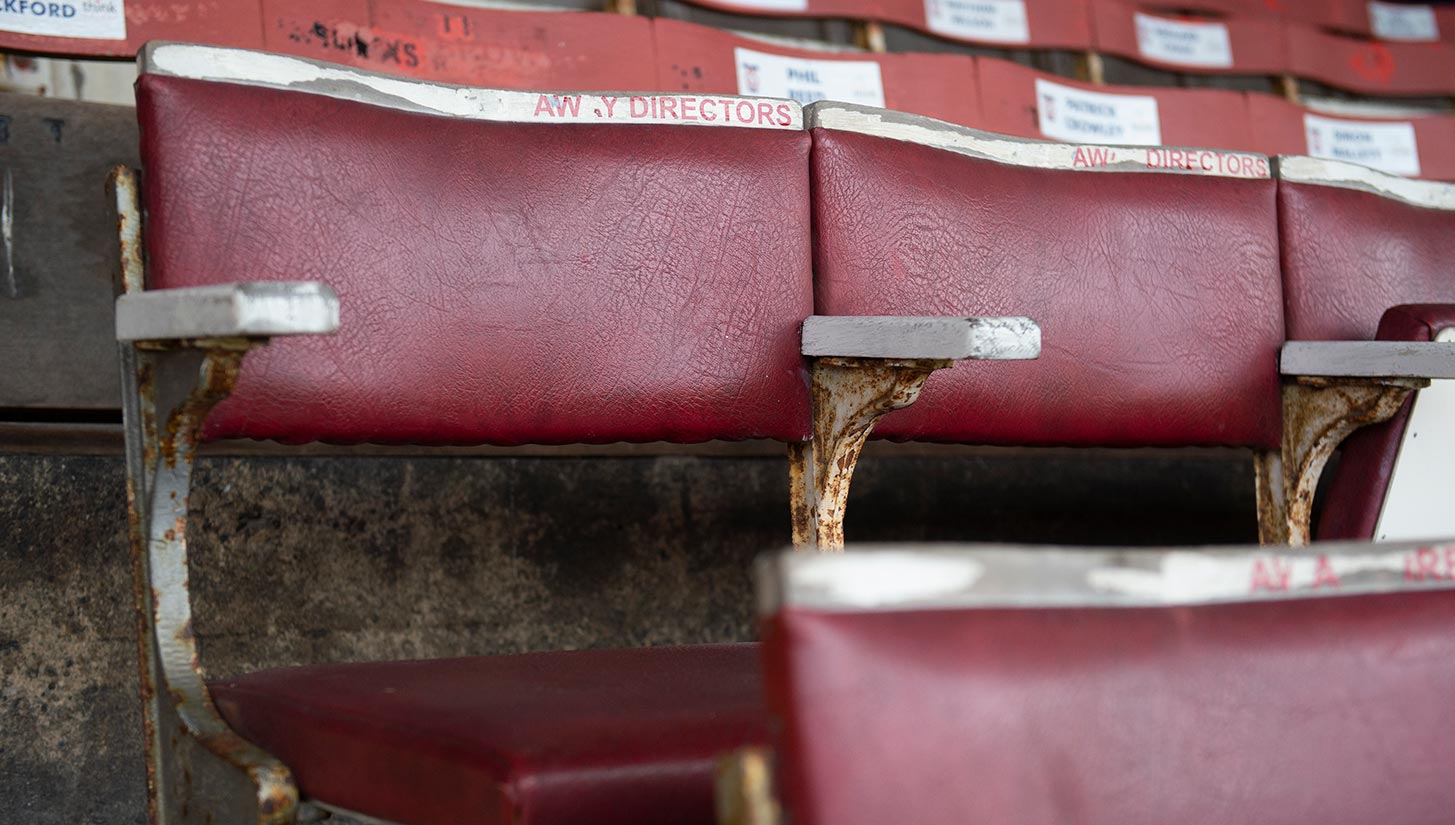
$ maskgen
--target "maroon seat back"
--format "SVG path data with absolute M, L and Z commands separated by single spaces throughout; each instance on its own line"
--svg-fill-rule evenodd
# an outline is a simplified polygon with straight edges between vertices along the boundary
M 1027 315 L 1041 324 L 1045 343 L 1037 361 L 962 364 L 932 376 L 915 406 L 885 417 L 875 431 L 880 436 L 996 444 L 1147 445 L 1226 444 L 1274 448 L 1280 441 L 1277 353 L 1283 337 L 1273 184 L 1266 157 L 1206 150 L 1061 145 L 1011 139 L 912 117 L 817 103 L 809 112 L 814 136 L 815 301 L 817 313 L 829 315 Z
M 1455 548 L 1336 545 L 1323 555 L 1124 551 L 1102 553 L 1024 548 L 1000 551 L 872 552 L 769 560 L 760 571 L 766 688 L 776 728 L 777 792 L 793 825 L 912 822 L 918 825 L 1161 825 L 1168 822 L 1356 825 L 1442 822 L 1455 802 L 1446 767 L 1455 760 L 1455 741 L 1440 724 L 1455 686 L 1455 592 L 1449 591 Z
M 799 325 L 811 311 L 807 162 L 810 144 L 797 104 L 781 101 L 653 95 L 557 95 L 469 89 L 380 76 L 294 58 L 257 54 L 223 60 L 203 47 L 165 46 L 151 50 L 139 88 L 150 288 L 257 280 L 319 280 L 335 288 L 342 305 L 339 335 L 283 340 L 247 358 L 235 394 L 208 418 L 206 436 L 434 443 L 591 442 L 766 437 L 803 440 L 810 431 L 805 367 L 799 353 Z
M 1289 340 L 1373 340 L 1384 312 L 1397 304 L 1455 303 L 1455 187 L 1439 183 L 1407 180 L 1348 163 L 1299 157 L 1279 158 L 1278 215 Z

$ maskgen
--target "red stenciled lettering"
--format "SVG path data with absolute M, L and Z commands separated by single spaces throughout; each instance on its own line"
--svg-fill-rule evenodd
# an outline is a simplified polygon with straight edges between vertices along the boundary
M 698 119 L 697 114 L 697 106 L 698 102 L 695 97 L 684 97 L 681 101 L 681 119 L 685 121 L 695 121 Z
M 606 109 L 605 117 L 609 118 L 613 117 L 614 107 L 618 101 L 618 98 L 614 96 L 603 96 L 602 101 Z
M 752 102 L 748 101 L 738 101 L 736 105 L 736 115 L 739 122 L 744 123 L 752 123 L 754 115 L 754 107 Z M 746 114 L 744 114 L 744 107 L 746 107 Z
M 1081 167 L 1088 166 L 1089 164 L 1086 158 L 1084 148 L 1077 146 L 1073 159 L 1073 166 Z
M 1252 573 L 1251 591 L 1256 592 L 1260 590 L 1275 591 L 1285 591 L 1289 589 L 1292 568 L 1291 564 L 1275 559 L 1264 560 L 1260 559 L 1255 561 Z
M 1241 160 L 1242 173 L 1246 176 L 1250 177 L 1254 176 L 1254 159 L 1249 156 L 1243 156 Z
M 781 119 L 776 123 L 781 126 L 789 126 L 792 122 L 791 111 L 789 105 L 785 103 L 781 103 L 776 107 L 778 115 Z
M 716 121 L 716 113 L 709 109 L 709 105 L 717 102 L 709 98 L 701 101 L 699 106 L 699 110 L 702 120 L 707 121 Z
M 1317 560 L 1315 570 L 1315 579 L 1313 585 L 1314 589 L 1327 585 L 1336 588 L 1340 587 L 1340 581 L 1337 574 L 1326 555 L 1320 555 Z
M 1268 162 L 1266 158 L 1256 158 L 1255 171 L 1259 177 L 1267 177 L 1270 173 Z
M 660 101 L 660 116 L 664 119 L 669 117 L 673 119 L 678 119 L 677 108 L 677 101 L 672 98 L 662 98 Z
M 535 109 L 534 116 L 539 116 L 544 109 L 547 115 L 553 116 L 556 114 L 552 106 L 550 99 L 545 94 L 540 95 Z
M 1439 569 L 1439 554 L 1432 548 L 1420 548 L 1416 551 L 1420 576 L 1422 581 L 1426 576 L 1432 580 L 1436 580 L 1446 578 Z
M 641 118 L 647 116 L 649 112 L 649 106 L 646 98 L 639 96 L 633 96 L 629 98 L 629 106 L 628 113 L 631 118 Z
M 773 119 L 773 103 L 760 102 L 758 105 L 758 122 L 761 124 L 772 125 Z
M 1211 158 L 1213 157 L 1212 153 L 1204 152 L 1200 154 L 1201 168 L 1205 171 L 1212 171 L 1215 167 Z
M 579 117 L 581 100 L 580 95 L 570 95 L 556 99 L 556 104 L 559 108 L 562 115 L 568 115 L 572 117 Z
M 1405 581 L 1418 581 L 1447 579 L 1451 578 L 1451 572 L 1448 566 L 1444 572 L 1440 570 L 1441 555 L 1433 548 L 1423 547 L 1405 555 Z
M 1455 579 L 1455 546 L 1444 547 L 1445 574 L 1447 578 Z

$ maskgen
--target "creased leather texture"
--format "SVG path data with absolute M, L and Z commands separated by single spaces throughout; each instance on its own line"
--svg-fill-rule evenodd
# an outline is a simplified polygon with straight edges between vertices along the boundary
M 905 142 L 818 128 L 813 159 L 817 311 L 829 315 L 1026 315 L 1040 323 L 1044 343 L 1039 361 L 965 362 L 931 376 L 917 404 L 881 419 L 875 434 L 882 437 L 1016 445 L 1233 445 L 1275 447 L 1281 429 L 1277 355 L 1283 336 L 1272 181 L 1138 173 L 1096 173 L 1011 166 Z
M 1402 304 L 1455 302 L 1455 211 L 1419 207 L 1370 192 L 1321 185 L 1279 182 L 1279 225 L 1289 340 L 1373 340 L 1385 309 Z
M 701 825 L 713 822 L 713 774 L 715 758 L 738 747 L 767 743 L 757 645 L 711 645 L 695 647 L 581 651 L 406 662 L 309 666 L 259 672 L 210 685 L 218 708 L 237 731 L 286 762 L 307 797 L 371 816 L 409 825 Z
M 1373 539 L 1413 403 L 1413 395 L 1389 421 L 1360 428 L 1342 442 L 1340 460 L 1330 482 L 1321 516 L 1316 527 L 1316 539 L 1321 540 Z M 1431 341 L 1444 329 L 1455 326 L 1455 303 L 1395 306 L 1383 314 L 1376 339 L 1399 341 Z
M 732 128 L 490 123 L 409 113 L 302 93 L 145 75 L 139 85 L 149 286 L 159 288 L 254 280 L 321 280 L 339 293 L 342 325 L 336 335 L 283 339 L 247 357 L 235 394 L 208 417 L 204 436 L 428 443 L 541 443 L 808 437 L 810 409 L 798 329 L 812 309 L 807 167 L 810 138 L 803 132 Z
M 792 825 L 961 825 L 1212 825 L 1428 825 L 1448 821 L 1455 797 L 1448 767 L 1455 762 L 1455 740 L 1443 726 L 1455 684 L 1455 591 L 1159 608 L 1037 608 L 835 614 L 789 611 L 766 623 L 764 641 L 765 671 L 775 731 L 780 793 Z

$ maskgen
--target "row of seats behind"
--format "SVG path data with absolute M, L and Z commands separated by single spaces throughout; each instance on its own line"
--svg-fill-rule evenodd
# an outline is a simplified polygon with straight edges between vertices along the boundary
M 1005 49 L 1047 49 L 1115 55 L 1153 67 L 1196 74 L 1299 77 L 1355 93 L 1378 96 L 1438 96 L 1455 94 L 1455 45 L 1440 39 L 1439 23 L 1431 16 L 1435 40 L 1373 41 L 1278 17 L 1212 8 L 1217 17 L 1177 17 L 1113 0 L 978 0 L 705 0 L 704 5 L 742 14 L 854 19 L 887 23 L 948 40 Z M 264 0 L 226 5 L 135 0 L 123 10 L 121 3 L 84 5 L 75 16 L 56 19 L 43 15 L 7 20 L 8 11 L 0 10 L 0 49 L 70 56 L 129 56 L 149 40 L 177 40 L 278 51 L 307 48 L 314 57 L 326 49 L 375 61 L 376 67 L 438 80 L 450 79 L 429 72 L 487 62 L 500 67 L 514 64 L 525 74 L 554 59 L 581 64 L 583 69 L 603 53 L 619 50 L 647 35 L 639 24 L 637 31 L 585 18 L 548 22 L 552 35 L 492 36 L 509 25 L 493 19 L 505 11 L 416 0 L 331 0 L 306 4 L 291 0 Z M 504 85 L 508 78 L 476 74 L 464 82 Z M 519 28 L 538 24 L 521 19 Z
M 1303 154 L 1364 164 L 1391 174 L 1455 181 L 1455 115 L 1414 114 L 1379 118 L 1309 109 L 1268 94 L 1224 90 L 1097 86 L 1037 71 L 1002 59 L 949 54 L 828 51 L 743 36 L 681 21 L 585 13 L 545 13 L 450 7 L 447 15 L 431 2 L 395 3 L 361 11 L 354 0 L 337 0 L 302 17 L 280 16 L 264 38 L 271 50 L 434 81 L 504 88 L 570 90 L 616 89 L 792 98 L 804 103 L 827 99 L 894 109 L 1009 135 L 1077 142 L 1206 147 L 1271 154 Z M 387 33 L 423 30 L 434 32 L 429 40 Z M 323 21 L 368 19 L 368 26 Z

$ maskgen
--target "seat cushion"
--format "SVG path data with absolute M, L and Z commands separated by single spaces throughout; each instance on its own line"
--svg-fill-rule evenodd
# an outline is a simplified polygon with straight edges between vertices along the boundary
M 217 707 L 237 732 L 280 758 L 292 770 L 305 797 L 378 818 L 410 825 L 593 823 L 712 823 L 715 757 L 739 747 L 767 742 L 756 644 L 620 650 L 595 650 L 420 661 L 310 666 L 263 671 L 210 684 Z

